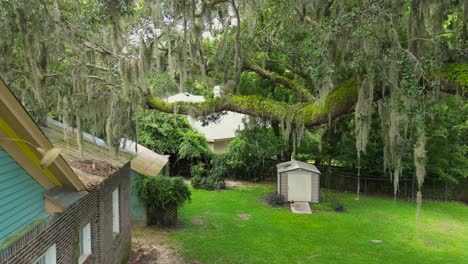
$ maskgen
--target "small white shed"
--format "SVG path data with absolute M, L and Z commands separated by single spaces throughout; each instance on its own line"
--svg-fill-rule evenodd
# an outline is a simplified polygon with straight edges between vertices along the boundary
M 306 202 L 319 203 L 320 175 L 320 171 L 313 165 L 298 161 L 294 160 L 277 164 L 278 176 L 277 189 L 278 193 L 284 196 L 287 201 L 302 201 Z

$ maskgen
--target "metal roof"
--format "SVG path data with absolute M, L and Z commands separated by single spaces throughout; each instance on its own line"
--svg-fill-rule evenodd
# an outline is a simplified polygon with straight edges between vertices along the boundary
M 49 150 L 54 147 L 49 140 L 42 132 L 26 110 L 0 77 L 0 137 L 4 140 L 0 140 L 0 146 L 32 177 L 45 189 L 50 189 L 56 187 L 63 187 L 78 191 L 85 190 L 86 188 L 61 155 L 58 155 L 54 161 L 47 168 L 43 169 L 40 166 L 40 161 L 44 156 L 36 150 L 37 146 L 45 150 Z
M 83 142 L 82 147 L 83 151 L 81 154 L 76 140 L 76 136 L 72 136 L 65 142 L 63 132 L 64 128 L 63 124 L 55 120 L 49 119 L 48 121 L 49 127 L 41 127 L 42 130 L 54 146 L 59 148 L 62 150 L 61 154 L 66 161 L 70 164 L 75 161 L 88 160 L 97 160 L 106 162 L 119 169 L 131 160 L 136 154 L 129 151 L 121 149 L 116 153 L 112 153 L 108 150 L 107 145 L 103 140 L 96 138 L 89 134 L 83 132 Z M 100 184 L 106 177 L 96 175 L 92 175 L 83 171 L 73 168 L 73 170 L 84 185 L 89 189 L 91 189 Z M 70 128 L 69 129 L 76 133 L 76 129 Z
M 314 165 L 299 161 L 293 160 L 291 161 L 285 162 L 277 164 L 277 167 L 278 173 L 281 173 L 300 169 L 312 172 L 317 174 L 321 174 L 320 172 Z
M 136 152 L 137 156 L 131 161 L 131 166 L 132 170 L 145 175 L 150 176 L 157 176 L 168 162 L 169 160 L 168 156 L 164 156 L 156 153 L 149 149 L 128 139 L 122 139 L 121 141 L 120 148 Z

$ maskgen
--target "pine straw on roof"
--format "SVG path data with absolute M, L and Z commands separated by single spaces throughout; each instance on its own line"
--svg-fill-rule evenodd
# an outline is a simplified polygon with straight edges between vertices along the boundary
M 81 161 L 75 161 L 70 164 L 72 167 L 93 175 L 103 176 L 107 176 L 111 175 L 118 170 L 118 168 L 104 161 L 92 160 L 85 160 Z

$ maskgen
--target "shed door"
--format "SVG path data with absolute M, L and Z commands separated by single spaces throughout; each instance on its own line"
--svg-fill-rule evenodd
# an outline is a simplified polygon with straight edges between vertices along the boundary
M 288 201 L 311 201 L 311 175 L 303 172 L 288 172 Z

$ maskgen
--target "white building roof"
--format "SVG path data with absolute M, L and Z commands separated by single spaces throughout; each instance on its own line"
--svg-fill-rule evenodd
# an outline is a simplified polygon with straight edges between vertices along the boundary
M 189 93 L 178 93 L 167 98 L 164 100 L 170 103 L 179 102 L 204 102 L 205 100 L 205 98 L 203 96 L 193 95 Z
M 203 123 L 195 118 L 189 117 L 188 120 L 192 127 L 199 131 L 200 133 L 204 134 L 208 142 L 212 142 L 217 141 L 223 139 L 230 139 L 236 137 L 236 131 L 244 128 L 243 122 L 242 122 L 246 115 L 234 112 L 228 111 L 226 114 L 221 116 L 220 119 L 215 122 L 211 122 L 207 125 L 203 127 Z M 205 98 L 202 96 L 193 95 L 189 93 L 180 93 L 169 97 L 164 100 L 171 103 L 178 102 L 204 102 Z M 215 87 L 215 91 L 219 97 L 219 87 Z

